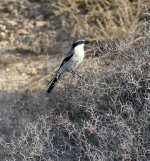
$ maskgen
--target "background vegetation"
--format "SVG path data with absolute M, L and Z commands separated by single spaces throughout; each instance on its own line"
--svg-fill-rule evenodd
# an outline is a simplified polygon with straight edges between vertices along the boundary
M 101 1 L 89 0 L 72 0 L 51 2 L 50 0 L 30 0 L 14 1 L 10 0 L 1 2 L 0 7 L 1 18 L 0 27 L 0 70 L 1 74 L 0 83 L 0 160 L 23 161 L 121 161 L 150 161 L 150 89 L 150 37 L 149 17 L 150 3 L 140 0 L 114 0 L 116 1 L 108 0 Z M 61 81 L 51 94 L 47 95 L 44 80 L 51 77 L 48 74 L 53 72 L 58 66 L 62 59 L 62 55 L 75 38 L 85 38 L 97 41 L 88 47 L 85 61 L 79 72 L 82 76 L 81 80 L 77 77 L 73 78 L 68 75 Z
M 78 36 L 87 37 L 91 39 L 101 40 L 122 37 L 134 38 L 132 37 L 136 36 L 132 34 L 139 25 L 143 17 L 143 9 L 142 4 L 145 2 L 141 0 L 140 1 L 120 0 L 114 0 L 116 1 L 108 0 L 103 1 L 81 0 L 68 0 L 66 1 L 61 1 L 57 2 L 54 6 L 54 11 L 55 15 L 62 17 L 63 17 L 63 22 L 62 20 L 61 24 L 64 30 L 72 29 L 71 34 L 73 37 Z

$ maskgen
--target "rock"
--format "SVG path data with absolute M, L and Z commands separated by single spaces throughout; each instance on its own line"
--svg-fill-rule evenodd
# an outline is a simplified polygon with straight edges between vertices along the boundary
M 8 35 L 4 32 L 0 32 L 0 41 L 5 40 L 6 40 L 7 36 Z
M 13 12 L 14 16 L 18 16 L 18 10 L 16 9 L 15 8 Z
M 42 27 L 46 25 L 46 21 L 36 21 L 36 27 Z
M 5 31 L 6 30 L 6 26 L 1 24 L 0 25 L 0 31 Z
M 14 25 L 15 27 L 17 23 L 16 22 L 12 20 L 8 20 L 7 22 L 6 20 L 6 25 L 8 29 L 10 29 L 14 28 Z
M 8 68 L 6 68 L 6 71 L 9 72 L 11 70 Z
M 26 29 L 33 29 L 34 27 L 33 23 L 34 22 L 30 21 L 27 20 L 23 22 L 23 28 Z
M 29 32 L 24 29 L 20 29 L 20 31 L 19 29 L 17 33 L 21 35 L 27 35 L 28 33 Z
M 14 9 L 14 8 L 13 4 L 8 4 L 7 9 L 6 7 L 7 12 L 12 13 Z
M 34 67 L 33 69 L 32 67 L 31 74 L 35 75 L 39 73 L 37 71 Z

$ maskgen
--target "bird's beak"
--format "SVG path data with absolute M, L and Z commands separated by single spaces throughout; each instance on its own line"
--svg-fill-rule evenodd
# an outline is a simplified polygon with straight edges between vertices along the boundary
M 90 43 L 90 41 L 85 41 L 85 45 L 86 44 Z

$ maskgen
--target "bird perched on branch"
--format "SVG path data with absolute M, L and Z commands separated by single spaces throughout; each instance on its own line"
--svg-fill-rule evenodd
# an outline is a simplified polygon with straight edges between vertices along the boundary
M 69 72 L 75 75 L 75 70 L 79 67 L 82 62 L 84 58 L 85 53 L 84 49 L 84 45 L 88 43 L 89 43 L 89 41 L 83 40 L 78 40 L 74 42 L 73 43 L 70 50 L 67 55 L 63 60 L 58 70 L 57 70 L 55 75 L 49 83 L 49 87 L 47 91 L 47 93 L 50 93 L 53 89 L 62 75 L 67 72 Z

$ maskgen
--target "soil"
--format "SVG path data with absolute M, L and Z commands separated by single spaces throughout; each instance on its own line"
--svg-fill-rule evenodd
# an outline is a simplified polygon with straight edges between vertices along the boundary
M 59 62 L 62 58 L 63 55 L 65 55 L 66 49 L 70 44 L 68 42 L 69 35 L 60 29 L 59 24 L 60 20 L 54 15 L 52 6 L 56 2 L 45 1 L 13 0 L 4 1 L 6 0 L 0 2 L 0 58 L 0 71 L 1 75 L 0 80 L 0 91 L 4 91 L 13 92 L 17 91 L 21 92 L 27 89 L 33 90 L 37 90 L 45 88 L 45 83 L 43 83 L 50 73 L 52 74 L 54 70 L 58 67 Z

